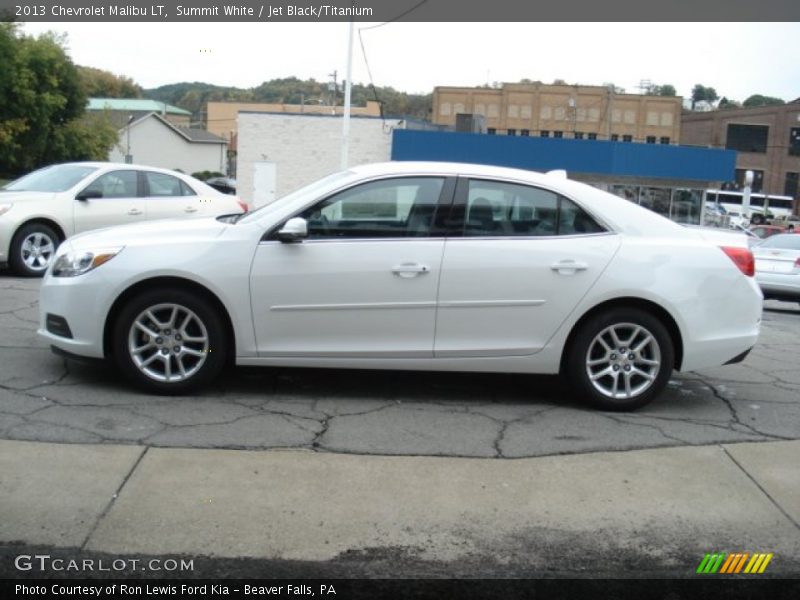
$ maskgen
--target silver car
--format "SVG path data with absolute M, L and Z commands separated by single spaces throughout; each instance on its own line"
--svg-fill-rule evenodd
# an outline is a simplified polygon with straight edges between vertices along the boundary
M 768 238 L 756 246 L 752 248 L 755 260 L 756 279 L 760 286 L 766 299 L 773 299 L 800 302 L 800 234 L 778 234 Z

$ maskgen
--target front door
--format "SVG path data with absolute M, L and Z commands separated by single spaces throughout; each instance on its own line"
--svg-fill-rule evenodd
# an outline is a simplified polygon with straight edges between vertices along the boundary
M 73 201 L 73 217 L 75 233 L 106 227 L 139 222 L 146 219 L 146 206 L 145 199 L 141 197 L 137 171 L 127 169 L 108 172 L 99 176 L 85 187 L 82 192 L 90 192 L 100 196 L 86 199 Z
M 296 356 L 358 358 L 381 357 L 431 357 L 433 353 L 436 299 L 444 241 L 434 228 L 435 214 L 440 203 L 448 201 L 444 178 L 430 177 L 384 179 L 360 184 L 321 200 L 297 215 L 307 220 L 310 235 L 300 243 L 283 243 L 269 237 L 258 246 L 251 273 L 251 296 L 259 355 L 264 356 Z

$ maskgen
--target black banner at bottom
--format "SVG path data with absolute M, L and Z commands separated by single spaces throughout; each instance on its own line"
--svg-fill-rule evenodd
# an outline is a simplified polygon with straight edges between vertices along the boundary
M 627 599 L 658 598 L 666 600 L 677 600 L 686 598 L 776 600 L 800 598 L 800 579 L 747 579 L 713 577 L 698 579 L 400 579 L 218 580 L 75 580 L 33 579 L 3 580 L 0 586 L 0 598 L 68 598 L 72 600 L 118 598 L 166 598 L 185 600 L 202 598 L 299 600 L 304 599 L 368 600 L 383 599 L 538 599 Z

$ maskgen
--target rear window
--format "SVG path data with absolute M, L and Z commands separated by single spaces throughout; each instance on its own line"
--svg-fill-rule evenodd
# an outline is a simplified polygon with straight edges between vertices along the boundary
M 772 248 L 781 249 L 800 250 L 800 234 L 782 234 L 771 236 L 759 245 L 760 248 Z

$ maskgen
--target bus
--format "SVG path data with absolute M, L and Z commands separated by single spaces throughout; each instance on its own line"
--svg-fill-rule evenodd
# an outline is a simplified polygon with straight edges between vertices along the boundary
M 795 201 L 792 197 L 757 193 L 750 193 L 750 216 L 743 214 L 743 192 L 713 189 L 705 190 L 704 206 L 707 212 L 722 209 L 729 219 L 731 224 L 743 224 L 747 221 L 757 224 L 764 223 L 767 219 L 778 218 L 785 218 L 793 214 Z

